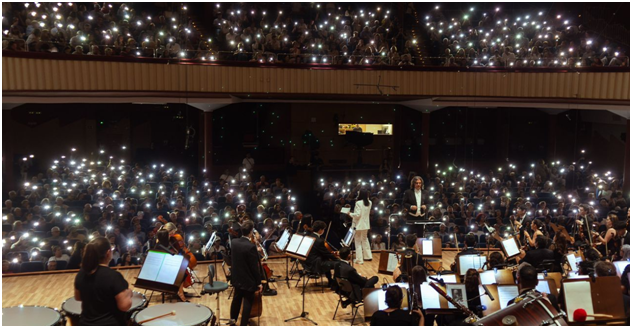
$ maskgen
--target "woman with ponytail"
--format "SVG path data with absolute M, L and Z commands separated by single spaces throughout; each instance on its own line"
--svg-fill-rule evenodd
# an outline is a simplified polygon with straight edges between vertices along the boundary
M 372 256 L 371 247 L 367 236 L 370 229 L 370 212 L 372 207 L 372 203 L 369 199 L 369 192 L 365 189 L 361 189 L 358 193 L 357 199 L 356 199 L 354 211 L 347 214 L 354 220 L 352 225 L 356 230 L 355 238 L 356 256 L 355 263 L 363 264 L 365 260 L 372 261 Z
M 538 236 L 544 236 L 543 229 L 544 229 L 544 225 L 541 220 L 537 219 L 534 219 L 531 224 L 531 230 L 533 231 L 533 235 L 531 236 L 525 229 L 525 235 L 528 242 L 529 246 L 535 248 L 536 246 L 536 240 Z
M 80 270 L 75 279 L 75 297 L 78 301 L 82 301 L 82 311 L 79 325 L 88 326 L 96 325 L 107 326 L 120 326 L 127 325 L 124 313 L 132 307 L 132 291 L 128 288 L 129 284 L 118 271 L 110 269 L 108 265 L 112 258 L 112 247 L 108 239 L 99 236 L 85 246 Z

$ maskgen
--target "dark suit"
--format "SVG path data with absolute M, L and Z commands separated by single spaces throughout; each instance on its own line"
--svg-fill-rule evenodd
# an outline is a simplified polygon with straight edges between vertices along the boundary
M 537 249 L 526 252 L 526 256 L 519 262 L 521 263 L 526 262 L 530 264 L 537 269 L 541 264 L 545 260 L 555 260 L 555 255 L 553 251 L 549 249 L 544 248 L 542 249 Z
M 361 288 L 373 288 L 378 281 L 378 277 L 374 276 L 368 279 L 359 275 L 356 269 L 354 268 L 346 262 L 340 261 L 335 264 L 334 270 L 334 276 L 337 277 L 347 279 L 352 285 L 353 289 L 353 293 L 350 295 L 348 295 L 349 299 L 353 301 L 361 301 L 362 297 Z
M 325 240 L 317 235 L 316 233 L 311 233 L 306 236 L 311 236 L 316 238 L 311 250 L 306 259 L 305 264 L 311 271 L 319 273 L 324 273 L 327 279 L 330 284 L 332 283 L 331 270 L 338 259 L 325 247 Z
M 256 246 L 243 236 L 239 238 L 233 238 L 231 243 L 232 255 L 231 278 L 235 293 L 231 306 L 230 314 L 230 318 L 235 320 L 238 318 L 242 303 L 242 298 L 244 302 L 241 324 L 243 326 L 248 324 L 249 315 L 254 301 L 254 295 L 261 284 L 262 277 L 259 265 L 260 261 Z
M 427 219 L 427 216 L 419 216 L 421 217 L 412 216 L 411 213 L 416 213 L 416 211 L 412 211 L 411 207 L 416 205 L 420 212 L 422 211 L 420 206 L 424 205 L 424 200 L 423 189 L 421 193 L 420 203 L 418 203 L 416 198 L 414 189 L 409 189 L 404 192 L 404 195 L 402 201 L 402 207 L 406 209 L 408 212 L 405 219 L 408 221 L 414 221 L 418 220 Z M 413 225 L 411 228 L 411 233 L 417 233 L 418 237 L 422 238 L 424 233 L 423 229 L 424 229 L 423 225 L 419 224 L 420 225 Z

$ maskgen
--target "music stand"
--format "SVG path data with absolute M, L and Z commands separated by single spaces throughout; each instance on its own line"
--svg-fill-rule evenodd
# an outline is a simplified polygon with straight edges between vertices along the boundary
M 501 240 L 501 247 L 505 256 L 505 261 L 508 262 L 516 257 L 520 255 L 520 247 L 518 242 L 514 235 L 511 236 L 505 239 Z
M 397 253 L 395 251 L 391 251 L 381 250 L 380 255 L 380 261 L 378 267 L 378 272 L 384 274 L 392 274 L 398 265 Z
M 277 248 L 278 253 L 285 253 L 287 246 L 292 235 L 290 231 L 290 229 L 285 229 L 275 244 L 276 249 Z M 286 253 L 286 275 L 285 280 L 288 287 L 289 289 L 290 287 L 289 281 L 291 280 L 289 276 L 289 255 L 288 257 Z
M 181 255 L 174 255 L 164 252 L 154 250 L 150 250 L 141 268 L 134 286 L 141 289 L 156 291 L 163 293 L 173 294 L 177 294 L 180 286 L 183 282 L 188 264 L 188 259 Z
M 286 248 L 286 254 L 291 257 L 295 258 L 299 260 L 305 261 L 311 250 L 316 239 L 315 237 L 293 234 Z M 287 322 L 301 318 L 305 319 L 311 322 L 316 325 L 319 325 L 314 321 L 306 316 L 310 315 L 305 310 L 305 291 L 307 283 L 306 274 L 303 275 L 302 298 L 302 311 L 300 315 L 284 320 Z
M 626 317 L 622 299 L 622 295 L 620 278 L 616 276 L 601 277 L 580 279 L 575 279 L 563 282 L 562 287 L 564 298 L 560 300 L 564 309 L 569 316 L 568 322 L 576 325 L 585 323 L 594 324 L 606 323 L 616 321 L 625 321 Z M 584 322 L 577 322 L 573 320 L 573 314 L 576 308 L 583 308 L 590 314 L 602 314 L 611 315 L 613 318 L 603 319 L 587 320 Z M 569 299 L 573 303 L 569 305 Z M 588 306 L 593 310 L 586 309 Z

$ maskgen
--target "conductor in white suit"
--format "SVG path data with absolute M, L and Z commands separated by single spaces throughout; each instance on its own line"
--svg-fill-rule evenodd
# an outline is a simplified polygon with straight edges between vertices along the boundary
M 355 239 L 356 256 L 355 263 L 363 264 L 364 260 L 372 260 L 372 254 L 370 244 L 368 240 L 368 231 L 370 228 L 370 212 L 372 207 L 372 203 L 369 199 L 369 192 L 363 189 L 359 191 L 357 199 L 356 199 L 354 211 L 349 213 L 349 215 L 352 219 L 352 227 L 354 227 L 356 231 L 354 239 Z

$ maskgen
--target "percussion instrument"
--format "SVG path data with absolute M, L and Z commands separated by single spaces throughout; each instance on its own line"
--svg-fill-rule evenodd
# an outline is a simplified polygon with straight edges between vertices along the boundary
M 62 303 L 61 307 L 62 311 L 68 320 L 71 326 L 76 326 L 80 325 L 79 320 L 81 316 L 82 308 L 82 302 L 76 300 L 74 296 L 73 296 Z M 145 295 L 141 293 L 134 291 L 132 295 L 132 304 L 131 308 L 127 312 L 128 320 L 133 312 L 145 307 L 147 305 L 147 301 Z
M 2 326 L 64 326 L 65 322 L 64 318 L 58 310 L 42 306 L 18 306 L 16 307 L 2 308 Z
M 149 319 L 156 318 L 141 325 L 154 326 L 207 326 L 213 317 L 213 313 L 211 309 L 203 305 L 191 303 L 179 302 L 177 303 L 160 304 L 146 308 L 133 314 L 131 320 L 134 325 L 140 325 L 139 323 Z M 170 314 L 173 310 L 176 314 L 164 316 L 162 315 Z
M 484 317 L 474 322 L 474 325 L 483 326 L 501 326 L 509 324 L 521 326 L 538 326 L 542 325 L 567 326 L 567 322 L 565 321 L 566 313 L 563 311 L 558 312 L 549 301 L 545 300 L 543 295 L 537 292 L 530 291 L 523 295 L 521 300 L 505 308 Z

